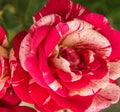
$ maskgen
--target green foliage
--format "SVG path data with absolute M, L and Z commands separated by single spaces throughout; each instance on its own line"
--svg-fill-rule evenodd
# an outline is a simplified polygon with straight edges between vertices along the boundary
M 28 31 L 29 31 L 29 28 L 32 23 L 32 17 L 36 11 L 37 12 L 47 1 L 48 0 L 0 0 L 0 26 L 1 24 L 4 28 L 6 30 L 9 41 L 11 42 L 11 41 L 16 34 L 20 31 L 24 29 Z M 102 14 L 108 18 L 112 26 L 117 29 L 120 30 L 120 0 L 85 0 L 72 0 L 79 3 L 88 8 L 89 10 Z M 100 112 L 119 112 L 120 110 L 120 106 L 119 108 L 120 103 L 118 103 L 103 111 Z
M 29 31 L 29 28 L 32 23 L 33 22 L 32 17 L 36 11 L 37 12 L 47 1 L 48 0 L 0 0 L 0 25 L 2 25 L 6 31 L 7 32 L 8 40 L 11 42 L 14 36 L 20 31 L 25 29 L 25 30 Z

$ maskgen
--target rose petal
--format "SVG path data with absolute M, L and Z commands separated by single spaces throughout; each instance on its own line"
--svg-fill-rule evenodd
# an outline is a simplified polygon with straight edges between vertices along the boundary
M 45 109 L 46 111 L 47 112 L 51 112 L 59 110 L 61 107 L 56 104 L 56 102 L 54 102 L 51 98 L 51 97 L 46 89 L 45 89 L 41 87 L 35 83 L 31 84 L 33 85 L 30 85 L 29 89 L 30 95 L 35 102 L 37 106 L 38 106 Z M 36 93 L 37 91 L 37 95 Z
M 109 58 L 109 59 L 113 60 L 112 59 L 120 58 L 120 52 L 119 48 L 120 50 L 119 38 L 120 32 L 112 28 L 109 23 L 107 19 L 103 16 L 99 14 L 91 13 L 87 13 L 89 14 L 84 15 L 78 18 L 85 20 L 90 23 L 94 25 L 96 29 L 97 30 L 107 38 L 110 42 L 112 49 L 112 53 Z
M 7 88 L 9 87 L 10 83 L 10 70 L 9 66 L 8 59 L 4 58 L 1 56 L 0 55 L 1 66 L 0 70 L 1 68 L 0 73 L 0 97 L 2 97 L 5 93 Z
M 91 104 L 94 97 L 94 95 L 92 96 L 84 96 L 86 97 L 77 95 L 71 97 L 67 97 L 65 98 L 61 97 L 53 92 L 51 90 L 50 93 L 55 102 L 64 108 L 67 108 L 73 111 L 74 112 L 84 112 Z
M 81 32 L 83 30 L 92 29 L 93 27 L 93 25 L 86 22 L 82 20 L 75 19 L 72 21 L 67 22 L 67 24 L 69 28 L 68 32 L 67 33 L 66 35 L 65 33 L 63 34 L 67 36 L 62 40 L 61 44 L 66 46 L 71 47 L 77 44 L 80 40 L 80 38 L 77 33 L 73 33 L 76 32 Z
M 46 16 L 42 18 L 34 24 L 32 25 L 30 29 L 30 33 L 33 38 L 31 47 L 33 51 L 36 50 L 36 49 L 41 42 L 47 38 L 49 38 L 48 41 L 50 38 L 51 36 L 51 34 L 49 34 L 49 30 L 53 28 L 51 27 L 54 26 L 58 23 L 62 21 L 61 17 L 59 15 L 55 14 L 51 14 L 51 15 Z M 48 37 L 45 36 L 47 36 L 48 34 Z
M 14 92 L 12 89 L 13 88 L 8 88 L 4 96 L 3 97 L 0 101 L 0 105 L 5 106 L 15 106 L 19 104 L 20 103 L 20 99 L 18 97 Z
M 110 65 L 108 65 L 109 67 L 110 79 L 116 80 L 117 79 L 120 77 L 120 61 L 118 60 L 119 61 L 111 62 L 107 63 Z
M 71 93 L 68 93 L 72 96 L 75 95 L 86 96 L 95 94 L 98 90 L 103 89 L 109 84 L 109 75 L 106 75 L 105 77 L 99 80 L 91 80 L 88 85 L 78 90 L 73 90 L 69 92 Z
M 40 69 L 42 73 L 44 79 L 48 86 L 54 91 L 60 95 L 65 96 L 67 95 L 67 91 L 65 87 L 63 86 L 55 79 L 50 71 L 49 67 L 48 66 L 47 62 L 46 58 L 47 60 L 44 49 L 42 46 L 39 46 L 39 63 Z
M 46 57 L 47 55 L 47 58 L 54 49 L 56 45 L 57 45 L 60 40 L 60 36 L 56 28 L 56 27 L 52 29 L 47 38 L 44 46 L 45 46 Z
M 53 0 L 49 0 L 47 4 L 39 11 L 34 15 L 34 21 L 38 21 L 41 17 L 52 14 L 54 14 L 52 13 L 60 15 L 62 18 L 67 19 L 71 19 L 81 15 L 87 12 L 87 11 L 84 7 L 80 5 L 75 3 L 68 0 L 58 0 L 60 1 Z
M 30 96 L 29 95 L 29 91 L 28 90 L 30 77 L 28 73 L 24 71 L 20 65 L 18 64 L 17 63 L 16 69 L 13 74 L 12 79 L 12 85 L 14 89 L 14 90 L 19 97 L 24 101 L 30 103 L 34 103 Z M 18 75 L 19 72 L 20 75 Z
M 33 78 L 34 79 L 38 82 L 36 83 L 43 85 L 45 88 L 46 86 L 46 85 L 42 77 L 42 75 L 40 75 L 41 73 L 39 69 L 37 63 L 38 65 L 38 62 L 36 54 L 34 52 L 30 52 L 31 48 L 32 38 L 30 34 L 26 35 L 26 36 L 23 40 L 20 47 L 19 55 L 21 64 L 23 68 L 27 71 L 29 71 L 29 72 Z
M 27 69 L 25 65 L 24 66 L 26 58 L 30 51 L 31 47 L 32 38 L 30 34 L 27 34 L 23 40 L 22 41 L 21 45 L 19 49 L 19 57 L 21 64 L 25 71 L 26 70 L 27 72 Z
M 82 77 L 80 80 L 72 82 L 65 82 L 61 80 L 60 82 L 66 87 L 70 90 L 79 90 L 81 88 L 87 87 L 87 86 L 90 82 L 90 77 Z
M 23 39 L 27 34 L 28 33 L 24 30 L 20 32 L 14 37 L 13 42 L 13 48 L 15 52 L 14 53 L 16 54 L 14 54 L 16 58 L 19 58 L 19 51 L 21 42 Z
M 106 75 L 108 74 L 108 66 L 107 66 L 107 63 L 106 60 L 104 60 L 100 58 L 97 58 L 95 61 L 89 64 L 90 69 L 91 68 L 91 71 L 93 73 L 93 75 L 91 75 L 91 79 L 96 79 L 97 80 L 98 79 L 98 80 L 104 77 Z M 98 68 L 96 68 L 96 70 L 94 70 L 96 66 L 97 67 L 99 65 L 99 67 Z M 100 62 L 100 65 L 99 65 Z M 97 61 L 99 61 L 97 62 Z M 92 68 L 93 67 L 93 68 Z M 93 70 L 92 70 L 93 69 Z
M 30 54 L 29 57 L 28 56 L 25 62 L 26 67 L 29 72 L 31 76 L 36 82 L 37 83 L 43 87 L 48 88 L 48 86 L 44 80 L 44 79 L 41 72 L 39 68 L 39 64 L 37 58 L 35 54 Z
M 0 45 L 2 45 L 4 47 L 8 47 L 8 43 L 7 39 L 6 34 L 2 27 L 0 25 Z
M 112 84 L 109 84 L 106 88 L 102 89 L 101 90 L 98 94 L 93 101 L 93 103 L 91 105 L 85 112 L 97 112 L 110 106 L 111 103 L 115 103 L 119 101 L 120 95 L 120 89 L 117 85 L 110 83 Z
M 106 38 L 107 37 L 105 37 L 96 31 L 91 29 L 87 29 L 89 30 L 84 30 L 79 33 L 79 38 L 78 42 L 80 45 L 81 46 L 85 46 L 85 48 L 91 49 L 104 58 L 106 58 L 110 56 L 111 52 L 111 46 L 109 42 Z

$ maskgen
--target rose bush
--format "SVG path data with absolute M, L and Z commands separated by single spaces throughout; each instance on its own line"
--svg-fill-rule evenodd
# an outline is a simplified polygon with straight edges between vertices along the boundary
M 102 15 L 91 12 L 84 7 L 78 4 L 68 0 L 49 0 L 47 4 L 39 11 L 33 16 L 34 24 L 30 28 L 30 32 L 22 31 L 16 35 L 13 41 L 13 47 L 10 54 L 10 60 L 12 79 L 12 85 L 14 89 L 17 94 L 23 101 L 28 102 L 35 105 L 40 112 L 52 112 L 57 111 L 61 109 L 69 109 L 74 112 L 97 112 L 119 101 L 120 95 L 120 89 L 116 80 L 120 77 L 120 41 L 119 43 L 120 36 L 120 32 L 116 30 L 111 27 L 108 20 Z

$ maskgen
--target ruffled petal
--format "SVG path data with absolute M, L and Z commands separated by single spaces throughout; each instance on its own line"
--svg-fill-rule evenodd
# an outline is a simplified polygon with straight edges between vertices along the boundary
M 97 112 L 110 106 L 111 102 L 113 104 L 118 102 L 120 98 L 120 90 L 119 86 L 116 85 L 111 83 L 112 84 L 110 84 L 99 92 L 93 101 L 91 105 L 85 112 Z
M 103 16 L 99 14 L 91 13 L 84 15 L 80 17 L 79 18 L 84 20 L 90 23 L 95 26 L 95 29 L 106 37 L 110 42 L 112 49 L 112 53 L 109 58 L 109 59 L 114 60 L 112 59 L 120 58 L 120 49 L 119 51 L 120 47 L 120 42 L 119 44 L 120 36 L 120 32 L 112 28 L 109 23 L 107 19 Z
M 89 11 L 85 10 L 87 9 L 85 8 L 79 4 L 77 4 L 68 0 L 58 0 L 60 1 L 53 0 L 49 0 L 47 4 L 39 11 L 34 15 L 34 21 L 38 21 L 41 17 L 52 14 L 55 13 L 53 14 L 57 14 L 59 15 L 66 20 L 74 18 L 83 14 Z

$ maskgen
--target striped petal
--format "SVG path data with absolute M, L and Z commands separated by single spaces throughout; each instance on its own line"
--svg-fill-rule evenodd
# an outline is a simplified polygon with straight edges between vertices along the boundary
M 12 51 L 11 49 L 10 56 L 10 60 L 11 72 L 11 76 L 12 86 L 17 95 L 24 101 L 31 103 L 33 103 L 33 102 L 29 95 L 27 94 L 29 94 L 28 89 L 29 83 L 28 85 L 30 78 L 29 74 L 25 71 L 24 71 L 19 62 L 19 60 L 17 63 L 17 59 L 14 54 L 15 54 L 13 49 Z M 19 76 L 18 74 L 19 72 Z
M 113 104 L 118 102 L 120 98 L 120 93 L 119 95 L 120 91 L 120 89 L 117 85 L 110 83 L 112 84 L 110 84 L 99 92 L 95 98 L 92 104 L 91 105 L 85 112 L 97 112 L 110 106 L 111 102 Z
M 88 12 L 84 7 L 79 4 L 77 4 L 68 0 L 58 0 L 60 1 L 53 0 L 49 0 L 47 4 L 39 11 L 35 14 L 33 19 L 35 20 L 33 21 L 37 21 L 42 17 L 43 17 L 47 15 L 53 14 L 57 14 L 59 15 L 66 20 L 70 19 L 69 20 L 81 15 L 87 12 Z
M 112 49 L 112 53 L 109 58 L 112 60 L 118 58 L 120 58 L 120 49 L 119 51 L 120 47 L 119 41 L 120 37 L 120 32 L 112 28 L 109 23 L 107 19 L 103 16 L 99 14 L 91 13 L 84 15 L 80 17 L 79 18 L 84 20 L 90 23 L 95 26 L 95 29 L 105 36 L 110 42 Z
M 47 60 L 44 49 L 42 46 L 39 46 L 39 65 L 44 79 L 47 84 L 51 89 L 57 93 L 62 96 L 67 96 L 67 89 L 56 80 L 52 74 L 47 63 L 47 62 L 46 58 Z

